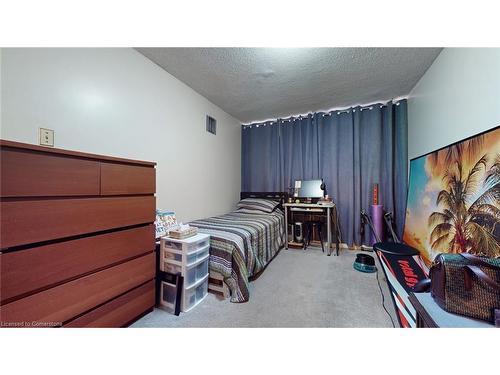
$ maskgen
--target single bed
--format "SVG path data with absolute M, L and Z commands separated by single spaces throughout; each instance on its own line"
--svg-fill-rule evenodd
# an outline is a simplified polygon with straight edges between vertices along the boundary
M 198 228 L 199 232 L 209 234 L 211 238 L 210 243 L 210 259 L 209 266 L 211 278 L 221 282 L 221 291 L 227 290 L 232 302 L 245 302 L 249 300 L 249 281 L 261 273 L 268 264 L 284 246 L 284 216 L 282 205 L 286 198 L 285 193 L 241 193 L 241 199 L 262 199 L 275 201 L 278 205 L 270 212 L 248 209 L 242 207 L 232 212 L 222 215 L 191 222 L 189 224 Z

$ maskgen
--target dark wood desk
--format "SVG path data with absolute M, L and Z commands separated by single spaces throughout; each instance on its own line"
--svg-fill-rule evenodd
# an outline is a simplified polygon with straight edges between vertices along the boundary
M 315 203 L 287 203 L 283 204 L 285 211 L 285 233 L 286 243 L 285 248 L 288 248 L 288 212 L 297 212 L 309 214 L 314 214 L 318 213 L 326 216 L 327 228 L 327 255 L 330 256 L 332 251 L 331 250 L 332 239 L 331 237 L 332 233 L 331 218 L 331 210 L 336 210 L 336 205 L 332 202 L 328 203 L 321 204 Z M 336 255 L 339 256 L 339 235 L 337 219 L 335 214 L 334 227 L 336 250 Z
M 495 326 L 484 321 L 474 319 L 455 314 L 450 313 L 444 310 L 435 302 L 430 293 L 410 293 L 409 298 L 417 313 L 416 319 L 417 323 L 417 328 L 493 328 Z

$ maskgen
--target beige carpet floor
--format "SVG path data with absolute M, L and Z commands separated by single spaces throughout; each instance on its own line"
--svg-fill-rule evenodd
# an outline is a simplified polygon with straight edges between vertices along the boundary
M 156 309 L 133 324 L 132 327 L 392 327 L 391 320 L 382 307 L 382 299 L 377 283 L 376 274 L 366 274 L 354 270 L 352 266 L 357 251 L 343 250 L 340 256 L 327 256 L 315 247 L 307 250 L 282 250 L 258 279 L 250 283 L 250 301 L 238 304 L 219 299 L 211 293 L 192 311 L 176 316 L 160 309 Z M 392 302 L 382 270 L 378 264 L 379 278 L 385 297 L 385 306 L 393 316 L 394 322 L 398 326 Z

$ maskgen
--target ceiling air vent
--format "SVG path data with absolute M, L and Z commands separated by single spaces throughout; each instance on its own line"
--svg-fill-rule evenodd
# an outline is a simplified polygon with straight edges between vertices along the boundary
M 206 118 L 206 131 L 215 135 L 216 133 L 216 119 L 207 115 Z

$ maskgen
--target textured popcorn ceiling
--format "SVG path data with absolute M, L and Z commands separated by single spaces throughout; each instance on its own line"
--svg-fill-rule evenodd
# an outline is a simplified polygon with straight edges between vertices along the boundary
M 407 95 L 439 54 L 441 48 L 220 48 L 137 48 L 138 51 L 234 117 L 245 123 L 334 108 L 340 108 L 358 104 L 366 104 L 374 101 L 395 98 Z

